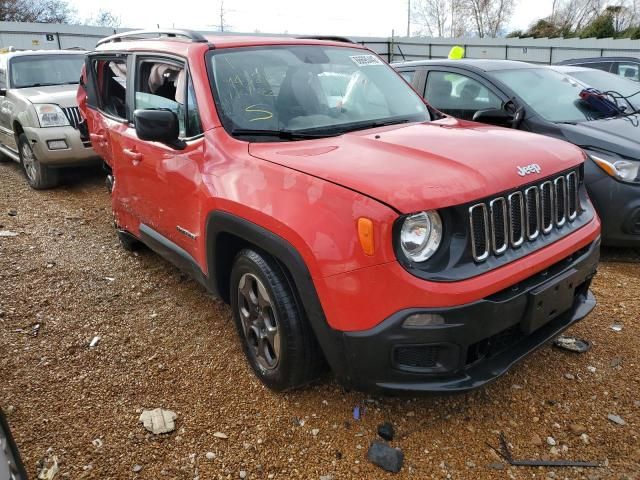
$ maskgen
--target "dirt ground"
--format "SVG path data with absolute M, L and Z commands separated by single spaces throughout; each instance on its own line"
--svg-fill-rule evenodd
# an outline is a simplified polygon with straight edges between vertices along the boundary
M 57 190 L 38 192 L 28 189 L 17 164 L 0 164 L 0 228 L 20 235 L 0 239 L 0 405 L 7 415 L 31 479 L 56 458 L 60 467 L 55 479 L 195 479 L 238 478 L 261 479 L 368 479 L 393 477 L 366 461 L 367 449 L 381 421 L 392 421 L 397 434 L 391 444 L 404 450 L 405 464 L 397 478 L 541 478 L 640 479 L 640 255 L 632 251 L 607 251 L 592 289 L 600 303 L 594 312 L 569 332 L 594 343 L 587 354 L 571 354 L 546 345 L 488 388 L 465 395 L 413 399 L 379 398 L 342 390 L 329 376 L 306 390 L 285 394 L 272 394 L 255 379 L 243 358 L 227 305 L 206 295 L 199 286 L 147 249 L 135 254 L 122 251 L 113 232 L 109 201 L 99 169 L 74 176 Z M 603 466 L 596 469 L 508 467 L 486 444 L 496 445 L 503 430 L 517 459 L 534 458 L 600 461 Z M 138 421 L 141 410 L 160 407 L 177 412 L 176 431 L 158 436 L 149 435 Z M 361 404 L 366 412 L 361 420 L 353 420 L 353 407 Z M 622 417 L 624 426 L 607 418 L 610 413 Z M 94 335 L 102 337 L 95 349 L 88 346 Z M 611 330 L 612 324 L 621 324 L 622 331 Z M 216 431 L 226 434 L 226 439 L 213 436 Z M 546 443 L 551 436 L 557 446 Z

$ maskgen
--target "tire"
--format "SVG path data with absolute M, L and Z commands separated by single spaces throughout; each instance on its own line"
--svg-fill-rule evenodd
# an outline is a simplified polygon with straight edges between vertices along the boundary
M 21 134 L 18 141 L 20 160 L 27 181 L 31 187 L 37 190 L 52 188 L 58 184 L 58 171 L 54 169 L 41 164 L 33 151 L 25 134 Z
M 121 246 L 125 250 L 129 252 L 133 252 L 139 250 L 142 245 L 139 240 L 129 233 L 123 230 L 118 229 L 116 225 L 116 233 Z
M 257 376 L 266 386 L 275 391 L 285 391 L 301 387 L 317 378 L 324 366 L 324 360 L 319 346 L 298 299 L 294 288 L 282 268 L 273 258 L 250 249 L 244 249 L 236 256 L 231 274 L 230 291 L 231 306 L 236 327 L 241 340 L 246 358 Z

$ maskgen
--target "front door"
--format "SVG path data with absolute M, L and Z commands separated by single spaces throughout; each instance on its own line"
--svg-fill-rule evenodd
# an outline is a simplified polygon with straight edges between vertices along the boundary
M 135 128 L 135 118 L 122 132 L 116 155 L 116 181 L 131 201 L 131 209 L 139 226 L 145 225 L 193 255 L 200 235 L 198 195 L 197 191 L 201 186 L 201 169 L 203 161 L 204 142 L 193 91 L 185 63 L 171 58 L 137 56 L 135 63 L 135 78 L 132 111 L 143 109 L 169 109 L 179 117 L 180 135 L 187 145 L 182 151 L 158 142 L 143 141 L 138 138 Z

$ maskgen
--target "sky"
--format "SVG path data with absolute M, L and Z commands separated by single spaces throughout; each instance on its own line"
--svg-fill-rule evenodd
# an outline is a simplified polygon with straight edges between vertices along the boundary
M 390 36 L 393 29 L 396 35 L 405 35 L 407 27 L 407 0 L 323 0 L 319 1 L 289 0 L 224 0 L 226 30 L 241 32 L 288 33 L 364 36 Z M 110 10 L 121 18 L 123 27 L 155 28 L 158 24 L 165 28 L 217 29 L 220 23 L 220 0 L 151 0 L 71 0 L 81 18 L 87 18 L 101 8 Z M 506 30 L 526 29 L 533 21 L 550 13 L 552 0 L 517 0 L 516 10 Z M 420 27 L 412 26 L 414 30 Z

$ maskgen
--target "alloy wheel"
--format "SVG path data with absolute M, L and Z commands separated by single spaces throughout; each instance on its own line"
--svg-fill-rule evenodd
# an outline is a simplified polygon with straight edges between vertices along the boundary
M 248 346 L 261 368 L 268 370 L 274 370 L 278 365 L 280 357 L 281 344 L 279 326 L 274 306 L 267 290 L 261 280 L 253 274 L 245 272 L 240 279 L 238 286 L 238 310 L 243 330 Z
M 22 161 L 25 172 L 30 181 L 35 182 L 37 174 L 36 171 L 36 161 L 35 155 L 32 150 L 28 143 L 22 143 Z

